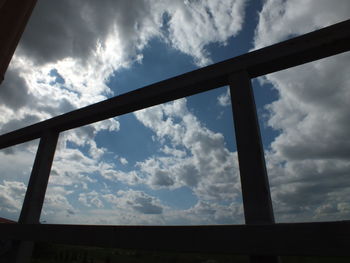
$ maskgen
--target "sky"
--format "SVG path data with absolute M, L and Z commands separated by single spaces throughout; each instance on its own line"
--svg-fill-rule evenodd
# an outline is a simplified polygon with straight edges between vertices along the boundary
M 0 135 L 5 133 L 144 86 L 333 24 L 350 18 L 350 2 L 346 0 L 254 0 L 184 0 L 141 0 L 137 1 L 119 0 L 63 0 L 59 1 L 39 1 L 24 33 L 0 88 Z M 61 133 L 56 151 L 40 222 L 45 223 L 72 224 L 159 225 L 244 224 L 243 208 L 230 96 L 228 88 L 222 87 L 217 89 Z M 252 80 L 265 155 L 276 222 L 300 222 L 350 219 L 350 89 L 350 53 L 342 54 L 264 76 Z M 36 140 L 0 151 L 0 216 L 14 220 L 18 219 L 38 144 Z

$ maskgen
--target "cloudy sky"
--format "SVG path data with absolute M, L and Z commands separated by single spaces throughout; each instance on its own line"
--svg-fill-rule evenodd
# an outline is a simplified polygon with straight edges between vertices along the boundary
M 201 1 L 147 0 L 134 1 L 122 0 L 69 0 L 55 1 L 39 1 L 14 56 L 0 89 L 0 134 L 145 86 L 170 77 L 345 20 L 350 18 L 350 2 L 346 0 L 269 0 L 265 1 L 241 0 L 205 0 Z M 213 224 L 244 223 L 242 201 L 229 93 L 227 86 L 215 90 L 65 132 L 60 135 L 41 218 L 41 222 L 56 223 L 123 224 Z M 253 80 L 276 220 L 280 222 L 313 221 L 350 219 L 350 81 L 349 52 L 336 56 L 272 74 Z M 17 221 L 38 144 L 38 140 L 0 151 L 0 215 Z

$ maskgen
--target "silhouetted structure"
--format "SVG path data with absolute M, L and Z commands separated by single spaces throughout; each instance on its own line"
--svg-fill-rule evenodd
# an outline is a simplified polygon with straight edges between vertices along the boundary
M 251 255 L 251 262 L 278 262 L 278 255 L 350 255 L 350 221 L 314 223 L 275 224 L 272 207 L 269 187 L 251 83 L 251 79 L 260 76 L 344 52 L 350 51 L 350 19 L 323 29 L 258 50 L 172 78 L 148 86 L 53 118 L 0 136 L 0 149 L 8 147 L 39 138 L 40 142 L 35 160 L 18 224 L 0 224 L 2 238 L 21 241 L 19 249 L 21 255 L 29 255 L 32 242 L 56 242 L 61 243 L 138 249 L 225 252 Z M 230 86 L 234 119 L 246 225 L 204 226 L 97 226 L 75 225 L 42 225 L 38 224 L 59 133 L 71 129 L 152 106 L 217 88 L 226 85 Z M 27 259 L 19 257 L 17 262 L 23 262 Z

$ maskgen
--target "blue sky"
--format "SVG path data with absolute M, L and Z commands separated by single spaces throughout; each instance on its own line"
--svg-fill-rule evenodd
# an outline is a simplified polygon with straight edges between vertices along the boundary
M 3 114 L 0 118 L 0 132 L 4 133 L 141 87 L 287 39 L 292 35 L 299 35 L 349 18 L 350 8 L 349 2 L 345 0 L 332 5 L 329 1 L 309 0 L 282 1 L 278 0 L 258 1 L 235 0 L 219 1 L 101 1 L 65 1 L 56 2 L 40 2 L 36 8 L 16 52 L 0 90 L 0 106 Z M 226 86 L 211 91 L 62 133 L 58 145 L 40 221 L 49 223 L 130 224 L 228 224 L 244 222 L 237 157 L 229 93 Z M 349 86 L 349 53 L 340 55 L 252 80 L 257 107 L 270 182 L 275 215 L 278 222 L 313 221 L 348 219 L 350 214 L 349 183 L 350 142 L 347 135 L 350 130 L 347 120 L 350 115 L 347 102 L 350 97 Z M 38 141 L 0 151 L 0 216 L 16 220 L 19 214 Z

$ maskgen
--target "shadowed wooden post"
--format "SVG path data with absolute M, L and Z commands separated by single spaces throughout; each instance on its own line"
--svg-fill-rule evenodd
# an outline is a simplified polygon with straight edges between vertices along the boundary
M 252 87 L 250 77 L 246 71 L 241 71 L 229 76 L 229 80 L 236 138 L 238 156 L 243 200 L 245 220 L 246 224 L 251 225 L 274 224 L 274 218 L 269 185 L 266 169 L 263 147 L 262 146 L 260 133 Z M 278 257 L 274 256 L 261 256 L 251 255 L 251 263 L 272 262 L 279 262 Z
M 56 132 L 46 131 L 41 138 L 28 185 L 19 220 L 19 224 L 38 224 L 44 200 L 50 173 L 58 138 L 59 134 Z M 18 248 L 16 263 L 21 263 L 30 262 L 30 259 L 34 243 L 30 241 L 23 241 L 19 243 Z
M 20 39 L 27 23 L 34 8 L 37 0 L 0 0 L 0 85 L 3 80 L 5 73 L 9 64 Z

